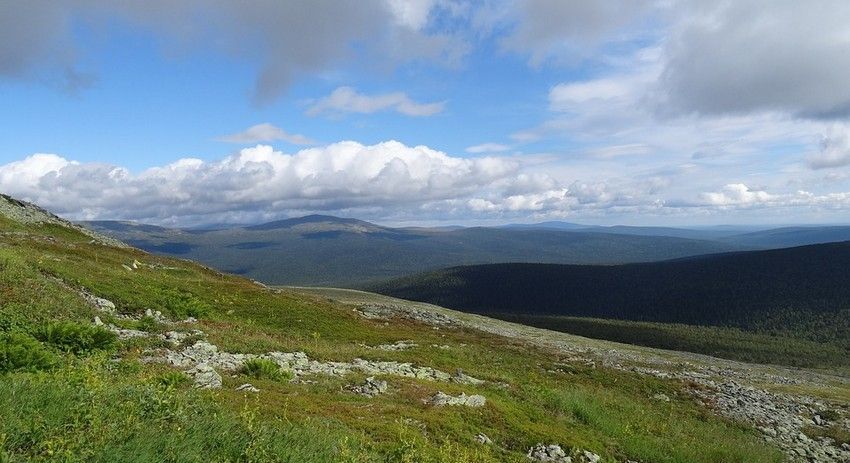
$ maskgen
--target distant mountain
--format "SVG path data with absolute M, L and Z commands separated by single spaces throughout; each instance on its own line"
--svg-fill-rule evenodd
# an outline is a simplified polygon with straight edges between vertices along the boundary
M 609 264 L 652 261 L 751 248 L 734 244 L 674 237 L 629 235 L 567 230 L 492 228 L 390 228 L 355 219 L 314 215 L 300 218 L 282 220 L 260 225 L 219 230 L 182 230 L 120 222 L 87 222 L 88 226 L 146 250 L 196 260 L 228 272 L 240 274 L 272 284 L 352 286 L 457 265 L 505 262 L 523 262 Z
M 504 225 L 499 228 L 524 229 L 548 229 L 571 230 L 575 230 L 592 228 L 593 226 L 579 224 L 575 223 L 558 221 L 546 221 L 548 222 L 543 222 L 528 224 L 520 224 L 518 223 Z
M 725 242 L 745 246 L 754 246 L 775 248 L 844 241 L 850 240 L 850 226 L 818 226 L 816 227 L 785 227 L 729 236 L 721 239 Z
M 753 330 L 781 332 L 788 329 L 817 339 L 842 340 L 850 348 L 850 264 L 850 241 L 783 249 L 710 255 L 660 262 L 605 266 L 526 264 L 500 264 L 457 267 L 398 279 L 367 288 L 391 296 L 442 305 L 450 308 L 486 314 L 544 314 L 718 326 L 730 326 Z
M 665 236 L 682 238 L 715 240 L 746 233 L 764 230 L 760 227 L 732 226 L 693 228 L 686 228 L 643 226 L 636 226 L 616 225 L 612 226 L 584 225 L 575 223 L 554 221 L 529 224 L 511 224 L 503 226 L 504 228 L 523 229 L 553 229 L 579 231 L 587 231 L 603 233 L 648 236 Z M 750 245 L 757 247 L 761 246 L 757 242 Z

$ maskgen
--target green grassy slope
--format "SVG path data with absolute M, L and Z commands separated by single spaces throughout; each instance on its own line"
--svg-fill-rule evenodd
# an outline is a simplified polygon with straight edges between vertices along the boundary
M 682 384 L 627 372 L 574 364 L 568 374 L 552 366 L 563 361 L 550 352 L 470 329 L 431 327 L 404 320 L 383 321 L 360 318 L 350 306 L 291 291 L 271 291 L 239 277 L 225 275 L 192 263 L 94 243 L 89 237 L 60 226 L 21 225 L 0 215 L 0 334 L 4 341 L 0 360 L 0 461 L 118 461 L 463 462 L 526 461 L 525 451 L 539 441 L 595 451 L 606 461 L 683 462 L 779 462 L 783 456 L 762 442 L 753 430 L 716 418 L 686 396 Z M 176 320 L 194 314 L 211 342 L 230 352 L 303 351 L 316 360 L 350 361 L 355 358 L 406 361 L 452 373 L 457 369 L 488 381 L 478 386 L 387 376 L 391 392 L 371 399 L 348 393 L 343 386 L 364 379 L 356 374 L 340 377 L 316 375 L 297 382 L 249 378 L 238 373 L 226 373 L 222 390 L 195 390 L 166 365 L 139 362 L 146 350 L 161 346 L 154 338 L 86 344 L 88 349 L 71 349 L 72 342 L 90 339 L 80 334 L 98 314 L 104 321 L 157 331 L 156 324 L 123 320 L 97 312 L 77 292 L 82 289 L 115 302 L 119 313 L 134 315 L 153 308 Z M 484 408 L 432 407 L 422 400 L 437 392 L 481 394 L 488 398 Z M 380 351 L 364 346 L 410 339 L 419 346 L 403 351 Z M 46 327 L 55 327 L 60 320 L 70 327 L 65 338 L 44 338 Z M 255 395 L 233 389 L 248 380 L 261 390 Z M 477 444 L 472 437 L 481 431 L 493 439 L 494 445 Z M 671 403 L 651 399 L 657 392 L 669 395 Z
M 353 287 L 360 284 L 456 265 L 505 262 L 590 263 L 603 264 L 649 261 L 752 248 L 703 240 L 660 236 L 634 236 L 583 231 L 471 228 L 452 230 L 387 228 L 356 220 L 321 216 L 312 216 L 252 227 L 210 231 L 185 231 L 115 222 L 91 222 L 94 228 L 151 252 L 192 259 L 232 273 L 236 273 L 271 284 Z

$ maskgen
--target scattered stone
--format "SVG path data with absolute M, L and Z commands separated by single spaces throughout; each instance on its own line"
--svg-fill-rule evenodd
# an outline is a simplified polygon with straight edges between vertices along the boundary
M 486 434 L 482 433 L 478 433 L 474 438 L 475 441 L 481 444 L 488 445 L 492 444 L 492 441 Z
M 260 390 L 251 384 L 250 383 L 246 383 L 239 386 L 234 390 L 239 391 L 240 391 L 256 393 L 260 391 Z
M 457 369 L 455 374 L 451 378 L 452 382 L 462 384 L 479 385 L 484 383 L 486 381 L 479 379 L 475 378 L 464 373 L 462 369 Z
M 101 320 L 99 316 L 95 316 L 93 322 L 94 325 L 97 326 L 103 326 L 104 324 L 102 320 Z
M 377 380 L 373 377 L 368 377 L 363 384 L 346 386 L 346 389 L 352 392 L 369 397 L 373 397 L 386 392 L 388 388 L 388 382 L 381 380 Z
M 601 460 L 601 456 L 589 451 L 585 450 L 580 453 L 579 460 L 583 463 L 597 463 Z
M 144 317 L 152 318 L 159 323 L 166 324 L 171 324 L 171 321 L 166 318 L 160 311 L 154 311 L 149 308 L 145 310 Z
M 115 313 L 116 309 L 115 304 L 111 301 L 94 295 L 84 290 L 80 291 L 80 293 L 83 298 L 91 305 L 98 310 L 105 313 Z
M 150 336 L 150 333 L 138 330 L 130 329 L 123 329 L 111 324 L 107 326 L 108 329 L 116 334 L 119 340 L 127 340 L 137 338 L 145 338 Z
M 194 317 L 189 317 L 179 322 L 185 324 L 196 323 L 199 321 Z
M 825 420 L 818 414 L 815 414 L 812 419 L 813 423 L 818 426 L 822 426 L 825 424 Z
M 546 445 L 542 443 L 538 443 L 528 451 L 527 458 L 534 461 L 562 463 L 572 463 L 572 460 L 561 447 L 560 445 L 554 444 Z
M 425 402 L 434 406 L 457 406 L 480 407 L 484 406 L 486 402 L 486 398 L 481 395 L 467 395 L 463 392 L 458 396 L 451 396 L 440 391 Z
M 670 398 L 665 394 L 661 393 L 658 393 L 652 396 L 654 400 L 666 402 L 670 402 Z
M 125 264 L 122 264 L 122 266 L 125 270 L 129 271 L 133 271 L 133 269 L 129 266 Z
M 395 317 L 407 318 L 437 327 L 442 326 L 456 325 L 457 321 L 450 317 L 441 313 L 431 311 L 409 306 L 389 304 L 365 304 L 354 310 L 365 318 L 375 320 L 386 320 Z
M 376 346 L 371 348 L 386 351 L 397 351 L 406 350 L 411 348 L 418 347 L 418 344 L 414 343 L 411 341 L 398 341 L 392 344 L 385 344 Z
M 222 384 L 222 378 L 218 372 L 211 366 L 205 363 L 202 363 L 185 372 L 194 379 L 195 385 L 196 388 L 209 389 L 214 389 L 221 388 Z

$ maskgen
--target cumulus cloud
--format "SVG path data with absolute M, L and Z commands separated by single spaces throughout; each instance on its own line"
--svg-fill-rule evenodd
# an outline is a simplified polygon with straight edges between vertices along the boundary
M 510 150 L 511 146 L 497 143 L 484 143 L 482 144 L 474 145 L 466 148 L 465 151 L 473 154 L 502 152 Z
M 816 207 L 842 210 L 850 206 L 850 192 L 837 192 L 818 194 L 804 190 L 799 190 L 788 193 L 773 194 L 761 189 L 755 189 L 739 183 L 726 185 L 721 191 L 702 193 L 699 201 L 691 205 L 698 206 L 710 206 L 722 208 L 758 208 L 769 207 L 776 208 L 799 207 Z
M 213 49 L 259 65 L 253 99 L 260 104 L 275 100 L 298 76 L 326 70 L 361 50 L 371 51 L 370 58 L 391 56 L 395 61 L 457 59 L 459 51 L 466 49 L 460 37 L 428 26 L 430 14 L 439 4 L 430 1 L 398 2 L 387 0 L 320 0 L 301 2 L 261 0 L 247 3 L 235 0 L 188 0 L 176 2 L 168 0 L 131 0 L 119 2 L 100 2 L 89 0 L 71 0 L 58 2 L 5 2 L 0 17 L 0 76 L 23 78 L 40 77 L 39 73 L 63 80 L 67 86 L 86 82 L 86 75 L 79 70 L 79 56 L 84 52 L 76 44 L 73 29 L 78 24 L 101 24 L 107 33 L 116 28 L 110 26 L 115 18 L 152 31 L 167 50 Z M 407 49 L 406 54 L 390 53 L 395 49 Z
M 205 217 L 211 221 L 219 215 L 236 212 L 250 212 L 258 216 L 278 216 L 290 210 L 319 210 L 329 211 L 361 207 L 415 207 L 425 203 L 467 196 L 483 190 L 498 189 L 499 183 L 507 181 L 519 171 L 521 165 L 513 159 L 489 157 L 470 159 L 454 157 L 424 146 L 411 147 L 391 141 L 369 146 L 353 142 L 342 142 L 286 154 L 263 144 L 247 148 L 218 161 L 207 162 L 196 159 L 183 159 L 171 164 L 134 174 L 121 167 L 102 164 L 82 164 L 69 161 L 57 155 L 35 154 L 23 160 L 0 166 L 0 191 L 32 200 L 56 211 L 78 218 L 118 218 L 158 221 L 173 217 Z
M 297 145 L 310 145 L 316 143 L 304 135 L 296 134 L 290 134 L 282 129 L 269 123 L 262 123 L 250 127 L 243 131 L 217 138 L 217 140 L 231 143 L 250 144 L 265 142 L 282 141 Z
M 307 114 L 313 116 L 324 114 L 331 114 L 354 113 L 369 114 L 381 111 L 394 111 L 409 116 L 417 117 L 434 115 L 443 111 L 446 102 L 424 103 L 418 103 L 412 100 L 409 96 L 402 92 L 398 92 L 375 95 L 366 95 L 358 92 L 352 87 L 339 87 L 330 94 L 318 100 L 307 109 Z

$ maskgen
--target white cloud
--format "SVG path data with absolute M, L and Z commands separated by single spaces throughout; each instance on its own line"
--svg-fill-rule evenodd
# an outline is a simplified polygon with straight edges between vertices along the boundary
M 486 32 L 493 29 L 508 29 L 508 34 L 500 41 L 506 50 L 527 54 L 531 65 L 538 66 L 549 59 L 561 61 L 591 57 L 598 47 L 610 42 L 623 39 L 622 35 L 636 31 L 624 29 L 640 21 L 651 9 L 653 2 L 646 0 L 621 1 L 615 0 L 577 1 L 551 0 L 520 0 L 512 2 L 497 2 L 479 10 L 473 23 Z
M 829 118 L 846 118 L 850 115 L 850 62 L 846 59 L 850 51 L 850 36 L 847 25 L 850 20 L 850 3 L 842 0 L 824 0 L 812 3 L 789 0 L 756 0 L 721 2 L 687 0 L 677 2 L 671 28 L 666 34 L 664 66 L 658 93 L 663 93 L 662 110 L 678 113 L 721 114 L 744 114 L 760 111 L 783 111 L 802 117 Z
M 381 111 L 395 111 L 404 115 L 417 117 L 434 115 L 443 111 L 446 102 L 424 103 L 418 103 L 414 101 L 403 92 L 398 92 L 375 95 L 367 95 L 359 93 L 351 87 L 339 87 L 329 95 L 320 99 L 308 108 L 307 114 L 313 116 L 324 114 L 331 114 L 354 113 L 369 114 Z
M 816 207 L 838 210 L 843 210 L 850 206 L 850 192 L 836 192 L 821 194 L 817 194 L 804 190 L 798 190 L 793 192 L 777 194 L 772 194 L 760 189 L 753 189 L 744 184 L 728 184 L 719 192 L 702 193 L 699 201 L 693 204 L 697 206 L 712 206 L 722 208 L 760 208 L 769 207 L 777 209 L 785 208 Z
M 840 167 L 850 165 L 850 138 L 846 132 L 833 131 L 834 133 L 829 136 L 823 137 L 820 144 L 820 149 L 818 153 L 809 156 L 808 161 L 809 166 L 814 169 L 819 169 Z
M 474 154 L 487 153 L 494 153 L 507 151 L 512 148 L 508 145 L 501 144 L 495 143 L 484 143 L 482 144 L 476 145 L 468 147 L 465 150 L 466 152 Z
M 702 194 L 702 198 L 706 204 L 714 206 L 746 206 L 760 204 L 764 204 L 779 200 L 778 196 L 773 195 L 761 190 L 753 190 L 744 184 L 728 184 L 719 192 L 711 192 Z
M 297 145 L 310 145 L 316 143 L 304 135 L 296 134 L 290 134 L 282 129 L 269 123 L 262 123 L 250 127 L 243 131 L 217 138 L 217 140 L 231 143 L 250 144 L 265 142 L 282 141 Z
M 305 149 L 293 154 L 285 154 L 265 145 L 247 148 L 218 161 L 207 162 L 196 159 L 187 159 L 134 174 L 118 166 L 73 163 L 55 155 L 33 155 L 23 160 L 0 166 L 0 190 L 32 201 L 76 218 L 119 218 L 159 221 L 172 217 L 205 217 L 210 221 L 220 214 L 242 212 L 258 216 L 283 214 L 290 210 L 337 210 L 360 207 L 413 207 L 425 203 L 467 196 L 475 192 L 497 188 L 499 182 L 508 180 L 520 170 L 519 162 L 511 159 L 487 157 L 472 159 L 457 158 L 423 146 L 410 147 L 394 141 L 367 146 L 354 142 L 341 142 L 321 147 Z

